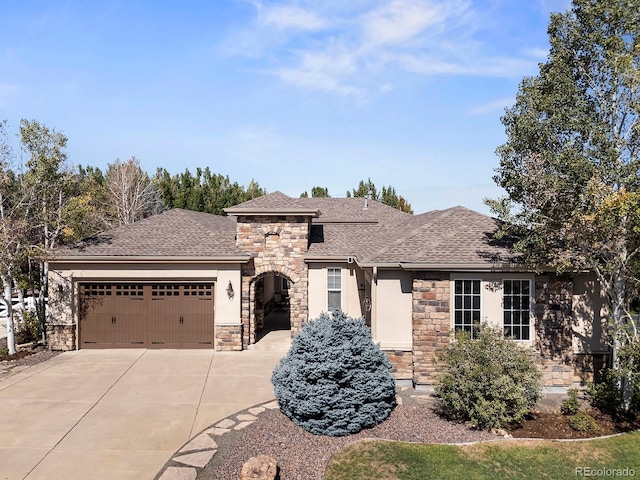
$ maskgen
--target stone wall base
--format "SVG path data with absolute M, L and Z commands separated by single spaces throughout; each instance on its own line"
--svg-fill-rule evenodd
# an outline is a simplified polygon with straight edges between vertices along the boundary
M 242 342 L 242 325 L 215 325 L 215 336 L 214 343 L 216 351 L 240 351 L 243 349 Z
M 67 351 L 76 350 L 76 324 L 46 324 L 46 336 L 48 345 L 50 350 L 63 351 Z
M 602 369 L 608 365 L 609 355 L 605 353 L 593 354 L 581 353 L 579 354 L 571 354 L 562 359 L 541 359 L 540 363 L 542 367 L 543 377 L 542 383 L 544 387 L 570 387 L 578 385 L 584 386 L 599 379 L 599 375 Z
M 389 360 L 393 366 L 391 371 L 396 380 L 412 380 L 413 376 L 413 366 L 412 353 L 411 351 L 395 350 L 383 350 Z

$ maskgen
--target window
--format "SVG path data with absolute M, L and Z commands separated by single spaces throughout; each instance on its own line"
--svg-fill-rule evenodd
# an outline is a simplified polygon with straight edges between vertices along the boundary
M 454 291 L 454 328 L 456 331 L 460 330 L 469 332 L 474 339 L 477 336 L 480 323 L 481 313 L 480 307 L 481 305 L 481 280 L 455 280 Z
M 505 337 L 512 337 L 517 340 L 530 340 L 530 280 L 503 280 L 503 325 Z
M 327 268 L 327 306 L 329 311 L 337 309 L 341 309 L 341 296 L 342 292 L 341 288 L 341 268 Z

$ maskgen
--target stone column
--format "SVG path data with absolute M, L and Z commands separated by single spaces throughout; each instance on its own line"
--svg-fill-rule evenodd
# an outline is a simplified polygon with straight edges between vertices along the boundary
M 452 329 L 450 309 L 450 280 L 449 273 L 443 272 L 415 272 L 413 283 L 413 384 L 432 385 L 437 377 L 438 367 L 433 361 L 439 352 L 443 351 L 451 340 L 450 333 Z
M 573 282 L 569 277 L 551 275 L 537 277 L 535 284 L 534 311 L 536 339 L 535 348 L 539 355 L 543 373 L 543 385 L 550 387 L 570 387 L 573 383 L 574 367 L 572 341 L 572 322 Z

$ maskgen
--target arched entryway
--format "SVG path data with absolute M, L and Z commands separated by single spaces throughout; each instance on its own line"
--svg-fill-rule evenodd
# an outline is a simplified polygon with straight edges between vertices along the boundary
M 242 309 L 243 329 L 243 348 L 249 348 L 256 343 L 259 334 L 270 323 L 265 323 L 265 305 L 270 299 L 269 290 L 265 291 L 265 285 L 275 285 L 278 280 L 286 279 L 288 290 L 286 297 L 282 293 L 282 283 L 280 287 L 281 297 L 274 299 L 275 310 L 287 314 L 279 325 L 289 328 L 282 332 L 288 334 L 290 339 L 296 334 L 307 319 L 307 281 L 306 274 L 303 276 L 288 268 L 280 265 L 257 266 L 249 264 L 243 267 Z
M 269 272 L 259 277 L 255 282 L 255 295 L 254 299 L 256 336 L 256 343 L 260 342 L 263 338 L 272 332 L 277 331 L 287 331 L 290 338 L 291 322 L 291 307 L 290 298 L 291 280 L 284 275 L 274 272 Z

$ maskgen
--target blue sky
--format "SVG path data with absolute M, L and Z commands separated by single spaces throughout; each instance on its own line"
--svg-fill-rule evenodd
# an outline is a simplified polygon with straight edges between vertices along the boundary
M 104 167 L 111 162 L 136 156 L 151 174 L 160 166 L 173 173 L 206 166 L 246 186 L 252 178 L 270 192 L 278 190 L 294 197 L 316 185 L 326 187 L 337 198 L 369 176 L 378 188 L 390 184 L 411 203 L 416 213 L 462 205 L 488 214 L 482 198 L 502 195 L 491 179 L 499 162 L 493 151 L 506 140 L 500 118 L 505 108 L 513 104 L 521 78 L 536 74 L 548 51 L 547 28 L 550 12 L 568 10 L 569 0 L 345 0 L 61 1 L 0 0 L 0 120 L 8 119 L 10 132 L 17 134 L 20 118 L 34 119 L 67 135 L 69 163 Z

